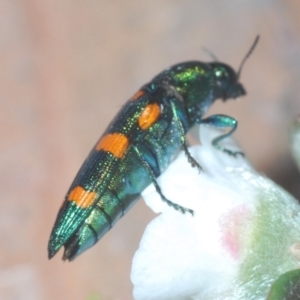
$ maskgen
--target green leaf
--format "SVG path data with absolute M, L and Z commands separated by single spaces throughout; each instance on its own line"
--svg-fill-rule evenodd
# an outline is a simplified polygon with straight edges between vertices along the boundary
M 278 277 L 278 278 L 273 284 L 271 287 L 267 300 L 299 300 L 300 298 L 300 269 L 295 270 L 291 271 L 285 273 Z

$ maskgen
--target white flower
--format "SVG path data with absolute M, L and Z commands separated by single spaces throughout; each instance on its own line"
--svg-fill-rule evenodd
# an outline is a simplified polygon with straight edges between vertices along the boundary
M 274 183 L 256 172 L 242 156 L 233 157 L 211 146 L 212 139 L 221 133 L 202 125 L 200 139 L 203 146 L 194 146 L 189 149 L 194 158 L 199 162 L 203 169 L 201 173 L 189 164 L 185 156 L 182 152 L 158 180 L 165 196 L 173 202 L 194 210 L 194 216 L 183 214 L 164 203 L 152 185 L 143 192 L 143 196 L 148 206 L 159 214 L 147 227 L 133 260 L 131 279 L 134 285 L 134 299 L 139 300 L 195 299 L 216 300 L 253 300 L 266 299 L 270 286 L 278 276 L 290 270 L 298 268 L 300 233 L 300 206 L 294 198 Z M 221 143 L 231 150 L 238 150 L 232 139 L 228 138 Z

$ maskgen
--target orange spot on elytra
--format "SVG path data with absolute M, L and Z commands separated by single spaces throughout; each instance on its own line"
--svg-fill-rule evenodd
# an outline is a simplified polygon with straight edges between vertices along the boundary
M 79 186 L 77 186 L 71 191 L 68 197 L 68 201 L 73 201 L 77 204 L 76 205 L 82 208 L 86 208 L 91 206 L 95 201 L 97 197 L 97 193 L 95 192 L 90 192 L 86 191 L 83 187 Z
M 140 90 L 134 94 L 131 99 L 131 100 L 135 101 L 136 100 L 144 95 L 145 95 L 145 91 L 141 90 Z
M 139 127 L 143 130 L 145 130 L 149 128 L 150 126 L 154 124 L 160 115 L 160 107 L 157 103 L 153 103 L 146 106 L 144 110 L 142 112 L 138 120 Z
M 97 145 L 96 146 L 96 150 L 103 150 L 112 153 L 115 157 L 120 158 L 122 158 L 127 150 L 129 145 L 129 141 L 127 137 L 123 134 L 119 133 L 111 133 L 113 134 L 108 134 L 101 138 Z

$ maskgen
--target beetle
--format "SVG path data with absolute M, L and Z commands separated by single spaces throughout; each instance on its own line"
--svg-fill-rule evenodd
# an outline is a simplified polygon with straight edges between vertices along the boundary
M 229 65 L 216 61 L 206 63 L 198 61 L 185 62 L 174 65 L 159 74 L 146 84 L 132 97 L 126 103 L 110 124 L 83 164 L 70 188 L 60 209 L 51 234 L 48 247 L 49 260 L 64 246 L 63 260 L 72 260 L 97 242 L 128 210 L 140 197 L 142 191 L 149 185 L 153 183 L 162 200 L 175 209 L 183 213 L 194 213 L 191 209 L 174 203 L 165 197 L 156 179 L 167 167 L 180 149 L 184 151 L 190 164 L 201 170 L 201 167 L 188 151 L 185 134 L 195 124 L 208 124 L 221 128 L 229 128 L 228 132 L 218 137 L 212 141 L 213 145 L 222 151 L 234 156 L 242 153 L 232 151 L 222 146 L 220 142 L 235 131 L 237 127 L 237 121 L 229 116 L 221 115 L 215 115 L 205 118 L 203 116 L 216 99 L 226 100 L 239 97 L 246 94 L 244 87 L 239 81 L 243 64 L 250 55 L 258 42 L 259 36 L 257 36 L 252 46 L 242 61 L 237 73 Z

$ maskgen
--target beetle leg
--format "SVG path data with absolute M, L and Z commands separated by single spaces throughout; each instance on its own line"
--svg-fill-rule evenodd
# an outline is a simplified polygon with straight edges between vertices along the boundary
M 234 133 L 237 128 L 237 124 L 238 124 L 237 120 L 231 117 L 225 115 L 217 114 L 219 115 L 214 115 L 207 118 L 201 120 L 200 124 L 206 124 L 219 128 L 223 128 L 227 127 L 231 129 L 226 133 L 214 139 L 213 138 L 212 144 L 214 147 L 230 155 L 235 157 L 238 155 L 244 156 L 244 152 L 230 150 L 219 144 L 221 141 L 230 136 Z
M 194 213 L 194 211 L 188 208 L 184 207 L 169 200 L 164 196 L 159 185 L 153 172 L 150 165 L 148 163 L 143 157 L 137 146 L 133 145 L 132 145 L 135 152 L 138 158 L 142 164 L 144 168 L 148 174 L 157 192 L 160 196 L 164 202 L 165 202 L 176 210 L 178 210 L 183 213 L 187 212 L 192 214 L 191 215 L 195 214 Z
M 203 171 L 202 167 L 201 166 L 193 157 L 189 151 L 187 145 L 184 128 L 180 119 L 177 112 L 176 105 L 176 99 L 173 99 L 170 101 L 173 115 L 173 118 L 177 128 L 178 127 L 181 146 L 186 155 L 188 159 L 188 161 L 191 165 L 193 167 L 198 167 L 196 168 L 200 171 L 199 172 Z

